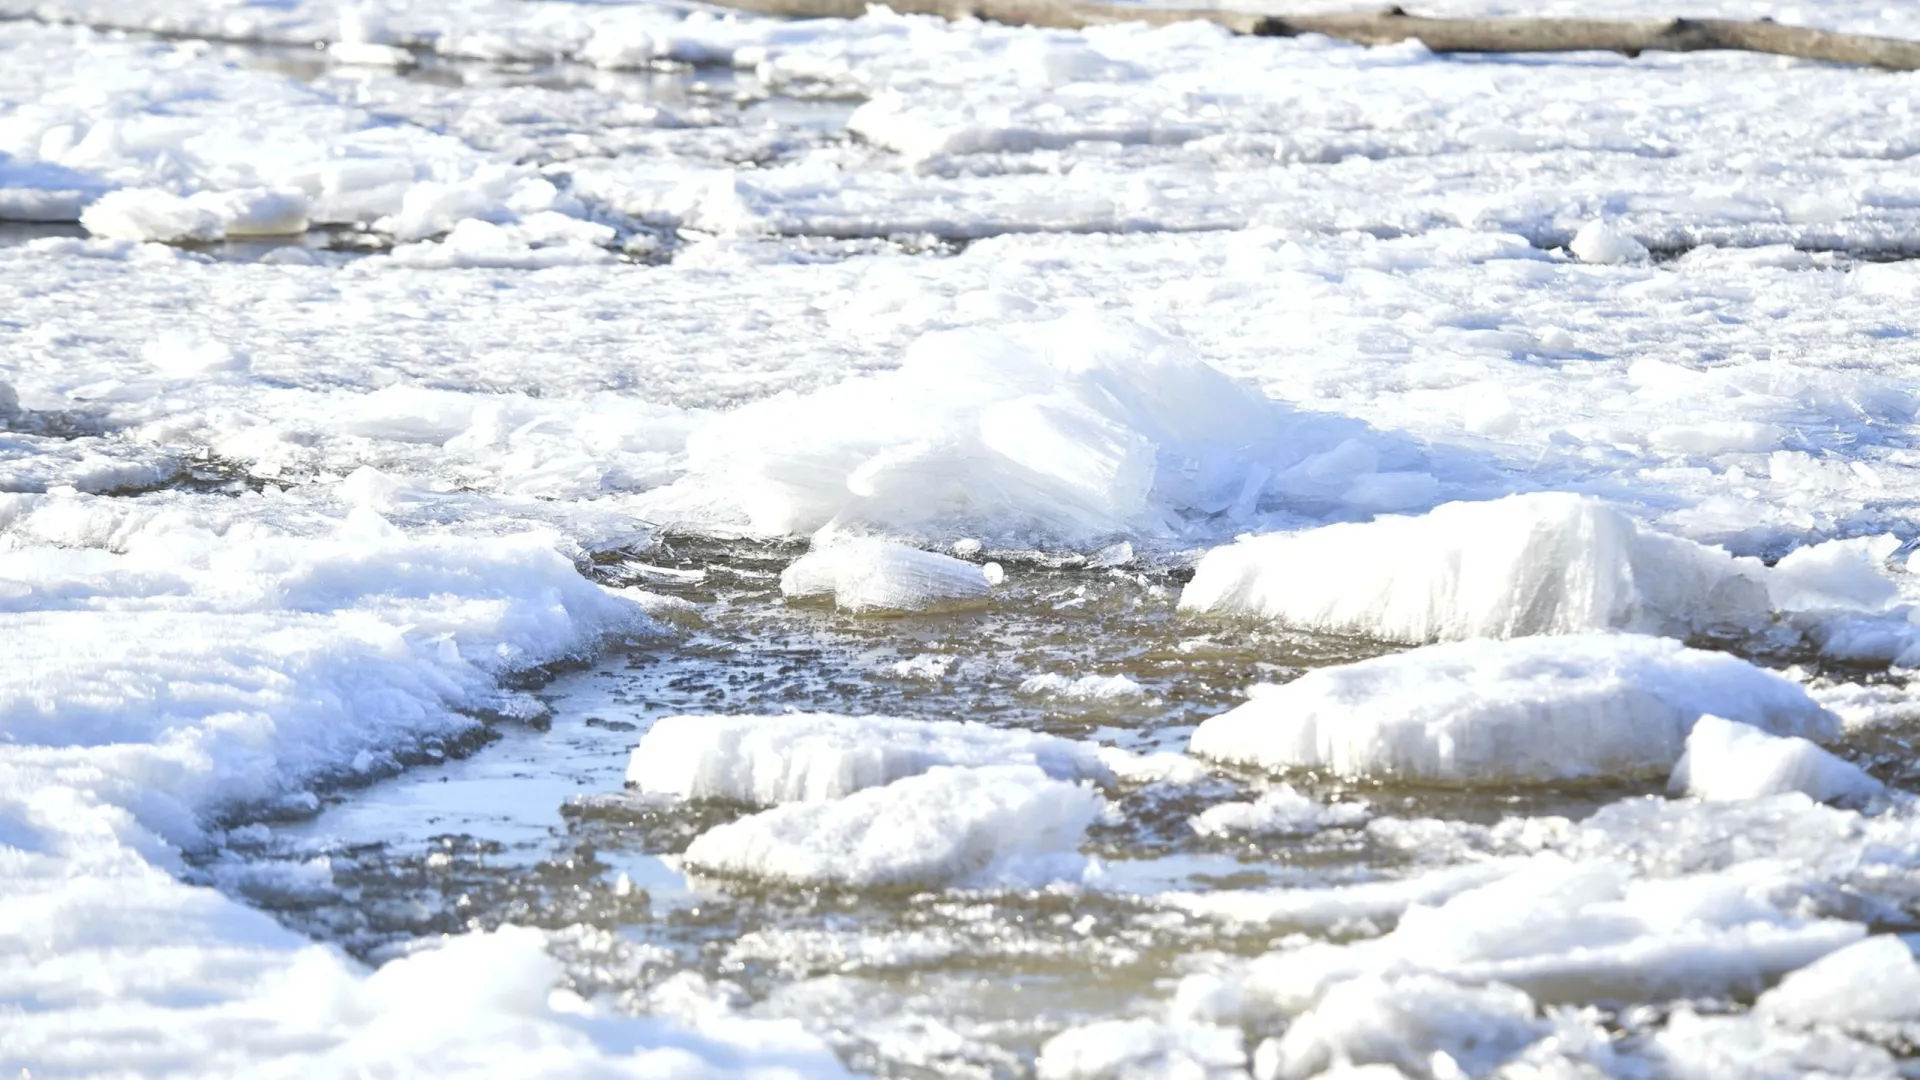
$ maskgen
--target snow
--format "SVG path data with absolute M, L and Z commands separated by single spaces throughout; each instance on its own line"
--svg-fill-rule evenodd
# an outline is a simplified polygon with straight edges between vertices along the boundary
M 1769 609 L 1764 566 L 1703 545 L 1655 532 L 1596 499 L 1544 492 L 1483 502 L 1447 504 L 1419 517 L 1384 517 L 1365 523 L 1251 537 L 1206 554 L 1181 596 L 1181 608 L 1192 613 L 1253 615 L 1322 631 L 1354 633 L 1413 643 L 1483 637 L 1502 638 L 1613 629 L 1675 634 L 1726 626 L 1753 628 L 1765 622 Z
M 1199 1025 L 1174 1029 L 1143 1018 L 1097 1022 L 1058 1033 L 1044 1044 L 1035 1063 L 1035 1074 L 1042 1080 L 1118 1080 L 1123 1077 L 1190 1077 L 1199 1080 L 1218 1080 L 1243 1075 L 1247 1059 L 1241 1032 L 1233 1028 Z
M 961 536 L 1031 544 L 1083 544 L 1121 531 L 1175 534 L 1189 515 L 1250 514 L 1276 476 L 1275 489 L 1373 506 L 1394 486 L 1380 477 L 1419 477 L 1422 494 L 1433 484 L 1427 473 L 1393 471 L 1378 449 L 1349 437 L 1350 425 L 1279 408 L 1201 360 L 1183 344 L 1145 328 L 1089 315 L 1007 326 L 1000 330 L 926 334 L 910 345 L 895 372 L 845 381 L 815 393 L 764 400 L 718 417 L 689 436 L 687 477 L 656 497 L 678 513 L 740 523 L 757 533 L 783 535 L 877 529 L 922 536 Z
M 1521 1074 L 1722 1076 L 1891 1075 L 1914 972 L 1897 938 L 1863 936 L 1903 913 L 1920 834 L 1904 792 L 1851 809 L 1858 775 L 1803 737 L 1867 761 L 1911 711 L 1920 595 L 1901 544 L 1915 534 L 1913 263 L 1919 209 L 1908 78 L 1742 54 L 1541 57 L 1518 64 L 1313 40 L 1233 39 L 1208 26 L 1040 31 L 895 16 L 788 22 L 646 3 L 0 0 L 0 130 L 0 809 L 0 1061 L 62 1074 L 839 1075 L 833 1052 L 789 1023 L 631 1016 L 571 997 L 532 931 L 469 934 L 368 970 L 212 888 L 324 888 L 325 865 L 252 861 L 219 822 L 312 809 L 323 797 L 544 709 L 517 681 L 636 633 L 679 662 L 648 613 L 694 622 L 686 602 L 592 586 L 579 567 L 746 536 L 900 542 L 824 576 L 849 609 L 871 583 L 926 620 L 807 619 L 879 642 L 866 671 L 912 656 L 929 715 L 962 717 L 977 694 L 1065 723 L 1111 711 L 1142 727 L 1089 735 L 1143 747 L 1182 736 L 1211 680 L 1109 675 L 1134 642 L 1075 638 L 1044 658 L 982 673 L 941 606 L 994 597 L 981 622 L 1019 611 L 1045 547 L 1093 554 L 1078 572 L 1164 573 L 1208 546 L 1187 606 L 1409 644 L 1503 636 L 1307 676 L 1201 728 L 1235 760 L 1470 784 L 1594 777 L 1650 790 L 1686 750 L 1697 798 L 1629 797 L 1568 818 L 1598 790 L 1420 793 L 1349 811 L 1176 754 L 1097 751 L 1128 788 L 1102 809 L 1087 748 L 933 720 L 703 718 L 761 752 L 694 744 L 659 786 L 819 792 L 703 836 L 720 876 L 894 887 L 1082 881 L 1085 824 L 1124 861 L 1140 830 L 1208 868 L 1145 900 L 1118 883 L 1044 955 L 1142 973 L 1136 1001 L 989 978 L 1021 1030 L 969 1028 L 957 971 L 866 979 L 860 958 L 917 956 L 853 914 L 832 955 L 752 1008 L 840 1001 L 807 1017 L 863 1066 L 1021 1074 L 1037 1042 L 1045 1075 Z M 1719 13 L 1920 37 L 1910 5 L 1734 0 Z M 1631 631 L 1832 662 L 1810 697 L 1847 716 L 1844 734 L 1793 685 L 1729 658 L 1597 631 Z M 1297 674 L 1290 630 L 1176 620 L 1168 634 L 1251 640 L 1230 685 Z M 1437 0 L 1429 11 L 1671 16 L 1657 0 Z M 1192 949 L 1183 919 L 1240 924 L 1278 951 L 1242 966 Z M 696 618 L 719 638 L 755 617 L 720 572 L 662 586 L 723 594 Z M 984 914 L 941 955 L 1020 956 L 1009 922 Z M 1251 883 L 1220 889 L 1190 819 L 1229 837 Z M 1156 1014 L 1169 952 L 1207 968 Z M 1753 998 L 1752 1014 L 1698 1016 L 1673 997 Z M 1632 1037 L 1616 1040 L 1584 1006 L 1614 997 Z
M 1846 1026 L 1877 1023 L 1920 1021 L 1920 967 L 1907 944 L 1899 936 L 1879 935 L 1859 941 L 1790 974 L 1756 1001 L 1754 1012 L 1796 1026 L 1827 1024 Z
M 891 613 L 962 609 L 986 604 L 990 586 L 980 566 L 944 555 L 884 541 L 855 539 L 830 542 L 811 551 L 781 572 L 780 591 L 791 599 L 829 598 L 838 609 L 855 613 Z
M 1190 823 L 1196 833 L 1203 836 L 1226 836 L 1236 834 L 1311 834 L 1326 828 L 1349 827 L 1362 824 L 1371 816 L 1364 804 L 1348 803 L 1325 805 L 1283 783 L 1252 802 L 1229 802 L 1215 804 L 1193 818 Z
M 1862 938 L 1865 929 L 1856 923 L 1790 915 L 1749 894 L 1737 875 L 1710 874 L 1662 879 L 1637 879 L 1624 864 L 1603 858 L 1577 862 L 1550 853 L 1537 857 L 1506 875 L 1433 906 L 1408 907 L 1391 933 L 1344 944 L 1320 942 L 1267 954 L 1251 962 L 1245 984 L 1249 1008 L 1269 1008 L 1296 1015 L 1320 1004 L 1335 989 L 1355 979 L 1428 974 L 1468 984 L 1505 983 L 1544 1003 L 1603 1000 L 1628 1001 L 1757 992 L 1781 976 Z
M 561 974 L 535 930 L 472 935 L 368 973 L 361 966 L 217 892 L 178 881 L 181 848 L 207 850 L 222 837 L 205 823 L 253 805 L 315 806 L 313 787 L 474 734 L 476 713 L 537 718 L 538 700 L 500 688 L 499 677 L 592 652 L 606 636 L 658 634 L 639 606 L 580 578 L 550 532 L 485 538 L 405 535 L 369 511 L 295 531 L 260 518 L 210 530 L 208 519 L 176 507 L 127 516 L 114 501 L 68 493 L 16 505 L 0 577 L 10 656 L 0 675 L 0 715 L 7 718 L 0 820 L 6 886 L 0 889 L 4 997 L 23 1006 L 3 1026 L 0 1055 L 50 1073 L 226 1071 L 352 1074 L 366 1063 L 454 1074 L 657 1075 L 661 1067 L 723 1070 L 758 1041 L 772 1069 L 813 1076 L 839 1068 L 822 1045 L 792 1028 L 703 1033 L 652 1020 L 622 1020 L 554 988 Z M 63 536 L 62 547 L 28 539 L 35 534 Z
M 1686 648 L 1676 641 L 1635 635 L 1591 635 L 1467 641 L 1431 646 L 1341 666 L 1316 669 L 1286 685 L 1258 687 L 1248 702 L 1203 722 L 1191 738 L 1190 753 L 1275 770 L 1320 768 L 1341 776 L 1389 777 L 1458 784 L 1629 777 L 1667 771 L 1680 759 L 1689 732 L 1702 714 L 1713 713 L 1778 734 L 1832 737 L 1838 724 L 1798 685 L 1728 654 Z
M 938 886 L 958 883 L 1022 886 L 1080 877 L 1087 863 L 1076 851 L 1085 831 L 1099 813 L 1103 801 L 1093 789 L 1053 779 L 1034 765 L 993 765 L 974 768 L 939 767 L 832 801 L 787 803 L 717 827 L 697 837 L 684 854 L 685 865 L 699 873 L 864 889 Z
M 1700 717 L 1687 737 L 1686 748 L 1674 770 L 1669 789 L 1709 800 L 1752 799 L 1796 791 L 1818 801 L 1862 801 L 1882 792 L 1882 785 L 1855 765 L 1841 759 L 1803 738 L 1775 736 L 1747 725 L 1709 715 Z
M 1616 229 L 1601 221 L 1594 221 L 1582 226 L 1568 245 L 1568 251 L 1582 262 L 1604 264 L 1629 264 L 1645 261 L 1649 256 L 1648 248 L 1631 236 Z
M 1051 672 L 1027 678 L 1019 684 L 1020 693 L 1046 696 L 1074 701 L 1103 701 L 1136 698 L 1146 695 L 1146 689 L 1135 680 L 1123 674 L 1104 676 L 1093 674 L 1076 677 Z
M 1465 1075 L 1481 1075 L 1492 1071 L 1546 1034 L 1547 1025 L 1537 1017 L 1534 1003 L 1524 992 L 1502 984 L 1468 988 L 1431 975 L 1412 975 L 1389 980 L 1370 977 L 1342 982 L 1290 1026 L 1274 1048 L 1262 1074 L 1289 1080 L 1317 1076 L 1336 1064 L 1389 1066 L 1413 1073 L 1432 1067 L 1441 1056 Z
M 809 714 L 771 716 L 669 716 L 654 722 L 632 754 L 626 782 L 643 793 L 695 799 L 721 799 L 766 806 L 789 802 L 834 800 L 938 767 L 1031 764 L 1055 779 L 1111 782 L 1112 775 L 1089 744 L 1037 733 L 995 729 L 979 723 Z

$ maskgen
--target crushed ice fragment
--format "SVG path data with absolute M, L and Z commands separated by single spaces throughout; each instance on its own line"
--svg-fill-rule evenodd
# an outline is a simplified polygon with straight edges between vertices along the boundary
M 1104 801 L 1092 788 L 1053 779 L 1034 765 L 996 765 L 977 768 L 941 767 L 831 801 L 787 803 L 715 828 L 695 838 L 683 856 L 689 869 L 714 875 L 863 888 L 964 884 L 1028 886 L 1083 876 L 1088 862 L 1077 850 L 1087 828 L 1100 816 Z
M 1820 802 L 1867 800 L 1881 791 L 1883 785 L 1854 764 L 1841 759 L 1804 738 L 1774 735 L 1749 725 L 1710 715 L 1701 717 L 1687 738 L 1685 751 L 1675 767 L 1669 785 L 1674 793 L 1692 795 L 1711 801 L 1752 799 L 1796 791 Z
M 1649 249 L 1629 234 L 1601 221 L 1593 221 L 1582 226 L 1568 246 L 1568 250 L 1582 262 L 1601 264 L 1626 264 L 1643 262 L 1650 257 Z
M 986 603 L 990 584 L 982 567 L 944 555 L 880 540 L 856 539 L 839 541 L 808 553 L 784 570 L 780 578 L 782 593 L 792 599 L 830 598 L 838 609 L 857 613 L 896 613 L 976 607 Z

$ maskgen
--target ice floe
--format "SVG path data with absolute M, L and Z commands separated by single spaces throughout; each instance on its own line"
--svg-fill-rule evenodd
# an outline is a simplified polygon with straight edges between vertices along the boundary
M 779 580 L 782 593 L 792 599 L 828 598 L 838 609 L 856 613 L 892 613 L 962 609 L 984 605 L 989 598 L 989 583 L 981 566 L 952 557 L 878 539 L 831 540 L 801 557 L 783 571 Z
M 1862 938 L 1865 929 L 1857 923 L 1792 915 L 1750 895 L 1737 875 L 1700 875 L 1663 879 L 1637 879 L 1624 865 L 1605 859 L 1577 861 L 1542 854 L 1511 872 L 1432 906 L 1410 906 L 1390 933 L 1345 944 L 1318 943 L 1268 954 L 1251 962 L 1245 977 L 1241 1016 L 1257 1016 L 1263 1008 L 1292 1016 L 1318 1005 L 1337 986 L 1358 978 L 1432 974 L 1470 984 L 1498 982 L 1520 988 L 1544 1004 L 1600 1000 L 1639 1001 L 1676 997 L 1757 993 L 1783 975 Z
M 1250 537 L 1206 554 L 1181 596 L 1181 609 L 1198 614 L 1243 614 L 1275 619 L 1295 626 L 1417 643 L 1478 637 L 1513 637 L 1613 629 L 1672 634 L 1728 626 L 1753 629 L 1766 623 L 1771 607 L 1761 563 L 1653 530 L 1596 499 L 1546 492 L 1482 502 L 1445 504 L 1424 515 L 1383 517 L 1367 523 Z
M 1323 769 L 1342 776 L 1375 776 L 1443 783 L 1474 783 L 1627 777 L 1666 772 L 1680 759 L 1689 731 L 1702 715 L 1713 713 L 1778 734 L 1832 737 L 1838 723 L 1797 684 L 1731 655 L 1687 648 L 1676 641 L 1636 635 L 1580 635 L 1448 643 L 1310 672 L 1289 684 L 1257 687 L 1249 701 L 1199 725 L 1189 751 L 1213 759 L 1274 769 Z
M 1190 825 L 1201 836 L 1223 836 L 1239 834 L 1309 834 L 1331 827 L 1348 827 L 1366 823 L 1372 814 L 1363 803 L 1324 804 L 1299 792 L 1289 785 L 1282 784 L 1266 792 L 1253 802 L 1230 802 L 1215 804 L 1193 818 Z
M 659 496 L 662 506 L 687 515 L 703 505 L 722 522 L 738 515 L 756 532 L 776 534 L 867 528 L 1034 543 L 1078 543 L 1123 532 L 1174 534 L 1188 515 L 1249 515 L 1269 490 L 1376 509 L 1400 506 L 1396 478 L 1409 479 L 1412 502 L 1427 500 L 1435 482 L 1397 447 L 1379 448 L 1355 438 L 1351 422 L 1287 411 L 1230 379 L 1173 339 L 1143 328 L 1093 316 L 1073 316 L 1020 329 L 929 334 L 916 341 L 893 373 L 849 380 L 817 392 L 756 403 L 716 418 L 688 438 L 688 478 Z
M 1034 765 L 995 765 L 972 768 L 939 767 L 832 801 L 787 803 L 715 828 L 698 836 L 685 852 L 685 864 L 695 872 L 806 884 L 869 888 L 953 885 L 1037 885 L 1060 879 L 1076 880 L 1086 871 L 1086 858 L 1076 852 L 1085 830 L 1099 815 L 1104 800 L 1092 788 L 1055 779 Z
M 938 767 L 1031 764 L 1054 779 L 1111 782 L 1112 775 L 1095 746 L 1035 732 L 995 729 L 979 723 L 810 714 L 767 716 L 671 716 L 655 721 L 632 753 L 626 781 L 642 793 L 701 799 L 723 799 L 765 806 L 789 802 L 837 799 Z
M 1799 1026 L 1830 1024 L 1846 1027 L 1875 1024 L 1920 1022 L 1920 967 L 1906 941 L 1895 935 L 1877 935 L 1847 946 L 1787 975 L 1779 984 L 1758 997 L 1754 1011 L 1773 1019 Z
M 1804 738 L 1775 736 L 1755 727 L 1709 715 L 1700 718 L 1686 739 L 1685 750 L 1675 768 L 1669 785 L 1672 791 L 1717 801 L 1758 798 L 1796 791 L 1818 801 L 1862 801 L 1884 790 L 1881 784 L 1854 764 L 1844 761 Z
M 1225 1080 L 1244 1075 L 1247 1062 L 1243 1033 L 1235 1028 L 1212 1025 L 1166 1025 L 1147 1018 L 1111 1020 L 1071 1028 L 1050 1038 L 1041 1048 L 1033 1067 L 1039 1080 L 1118 1080 L 1125 1077 L 1190 1077 L 1196 1080 Z

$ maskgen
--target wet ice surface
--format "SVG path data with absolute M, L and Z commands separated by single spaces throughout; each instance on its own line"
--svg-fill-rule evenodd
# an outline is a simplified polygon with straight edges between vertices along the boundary
M 644 3 L 1 2 L 0 141 L 0 643 L 0 1062 L 35 1072 L 836 1075 L 1287 1079 L 1355 1065 L 1375 1076 L 1884 1076 L 1913 1071 L 1920 971 L 1895 935 L 1920 930 L 1920 839 L 1910 674 L 1919 659 L 1913 301 L 1919 295 L 1910 77 L 1749 56 L 1482 58 L 1119 26 L 1066 34 L 892 17 L 782 23 Z M 1749 2 L 1725 13 L 1920 35 L 1912 10 Z M 669 770 L 759 803 L 686 799 Z

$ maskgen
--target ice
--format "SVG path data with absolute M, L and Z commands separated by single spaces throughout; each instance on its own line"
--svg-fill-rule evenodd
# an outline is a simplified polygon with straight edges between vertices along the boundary
M 1806 1032 L 1765 1023 L 1748 1016 L 1704 1016 L 1685 1006 L 1675 1009 L 1666 1026 L 1651 1037 L 1648 1056 L 1659 1074 L 1687 1080 L 1787 1080 L 1815 1076 L 1868 1077 L 1889 1080 L 1901 1073 L 1893 1057 L 1884 1049 L 1829 1030 Z
M 838 609 L 855 613 L 891 613 L 963 609 L 985 605 L 989 596 L 989 584 L 979 565 L 940 554 L 880 540 L 850 539 L 830 541 L 817 547 L 782 571 L 780 581 L 781 593 L 792 599 L 829 598 Z
M 0 218 L 99 223 L 127 240 L 0 229 L 0 489 L 1 635 L 8 651 L 0 840 L 5 1061 L 41 1074 L 354 1072 L 835 1075 L 841 1066 L 813 1039 L 711 1026 L 734 988 L 633 974 L 633 1008 L 675 1007 L 682 1020 L 622 1018 L 569 999 L 533 935 L 466 936 L 368 972 L 183 876 L 239 892 L 324 890 L 323 867 L 212 849 L 268 841 L 207 816 L 302 812 L 393 764 L 469 746 L 478 716 L 538 720 L 539 698 L 502 687 L 670 612 L 667 600 L 592 587 L 575 567 L 669 566 L 744 535 L 878 536 L 1015 567 L 985 621 L 1022 617 L 1032 580 L 1120 567 L 1158 581 L 1199 547 L 1534 491 L 1609 500 L 1536 565 L 1525 514 L 1363 545 L 1336 531 L 1303 559 L 1281 620 L 1415 643 L 1472 634 L 1628 629 L 1831 663 L 1814 696 L 1848 717 L 1843 753 L 1897 778 L 1920 591 L 1897 553 L 1920 491 L 1911 310 L 1920 282 L 1907 256 L 1920 221 L 1910 79 L 1739 53 L 1548 56 L 1511 64 L 1306 39 L 1236 39 L 1205 25 L 1036 30 L 873 13 L 851 20 L 778 20 L 641 3 L 0 0 L 0 117 Z M 1189 757 L 1104 751 L 1123 786 L 1095 842 L 1117 864 L 1164 843 L 1178 895 L 1142 899 L 1124 868 L 1068 913 L 1056 896 L 912 901 L 912 930 L 880 926 L 892 897 L 799 921 L 714 962 L 755 971 L 741 1008 L 804 1019 L 863 1069 L 1020 1074 L 1043 1039 L 1060 1074 L 1334 1073 L 1724 1077 L 1894 1073 L 1898 994 L 1911 972 L 1886 945 L 1785 974 L 1865 928 L 1905 925 L 1920 834 L 1903 792 L 1856 813 L 1789 792 L 1729 802 L 1641 797 L 1586 812 L 1604 788 L 1369 795 L 1374 819 L 1301 840 L 1196 840 L 1186 821 L 1304 829 L 1310 809 Z M 774 607 L 761 614 L 875 642 L 854 689 L 928 704 L 985 696 L 1020 713 L 1124 712 L 1128 747 L 1176 739 L 1217 685 L 1136 678 L 1151 696 L 1079 699 L 1132 643 L 1077 635 L 1009 668 L 978 667 L 948 620 L 852 621 Z M 1920 8 L 1739 0 L 1724 13 L 1920 37 Z M 718 565 L 701 580 L 647 577 L 705 602 L 699 632 L 729 639 L 771 583 Z M 1243 679 L 1277 681 L 1313 662 L 1290 632 L 1173 622 L 1167 633 L 1249 644 Z M 1672 16 L 1660 0 L 1436 0 L 1432 12 Z M 1729 687 L 1685 667 L 1697 687 L 1610 731 L 1679 730 Z M 1210 918 L 1283 951 L 1250 971 L 1213 957 Z M 1509 542 L 1518 556 L 1465 593 L 1437 565 Z M 1151 994 L 1216 959 L 1233 993 L 1186 993 L 1163 1021 Z M 1798 1005 L 1700 1017 L 1673 994 L 1739 1002 L 1761 993 Z M 1489 995 L 1506 978 L 1539 1007 L 1526 1034 Z M 260 246 L 212 240 L 326 228 L 253 263 Z M 1075 568 L 1028 570 L 1037 546 L 1092 554 Z M 872 830 L 912 833 L 918 811 L 890 802 Z M 574 986 L 605 984 L 599 956 L 568 962 Z M 1012 815 L 988 830 L 996 852 L 1027 823 Z M 1309 604 L 1315 577 L 1356 606 Z M 1085 865 L 1061 843 L 1059 877 Z
M 1549 1026 L 1537 1016 L 1534 1002 L 1522 991 L 1498 984 L 1469 988 L 1429 974 L 1390 979 L 1360 978 L 1341 983 L 1324 995 L 1312 1010 L 1295 1021 L 1257 1068 L 1262 1076 L 1294 1080 L 1317 1076 L 1335 1065 L 1386 1065 L 1417 1075 L 1451 1066 L 1460 1075 L 1487 1075 L 1546 1034 Z
M 640 606 L 582 579 L 551 533 L 479 538 L 408 536 L 366 511 L 339 523 L 273 524 L 258 495 L 250 519 L 221 523 L 206 513 L 69 494 L 21 497 L 4 512 L 8 543 L 0 564 L 0 605 L 10 656 L 0 675 L 6 749 L 0 755 L 1 952 L 17 959 L 0 977 L 0 993 L 24 1006 L 5 1025 L 0 1054 L 37 1072 L 114 1073 L 137 1059 L 139 1071 L 349 1074 L 365 1062 L 443 1074 L 574 1075 L 726 1067 L 744 1054 L 810 1075 L 839 1071 L 825 1047 L 788 1026 L 698 1031 L 655 1020 L 624 1020 L 554 988 L 562 977 L 539 932 L 509 929 L 450 940 L 444 948 L 395 961 L 375 973 L 215 891 L 179 882 L 182 847 L 205 851 L 225 834 L 206 823 L 249 806 L 317 807 L 311 788 L 352 770 L 359 759 L 423 753 L 477 732 L 475 713 L 537 718 L 539 702 L 501 687 L 501 677 L 592 652 L 606 636 L 658 634 Z
M 1022 693 L 1081 701 L 1108 701 L 1142 697 L 1148 692 L 1135 680 L 1123 674 L 1107 676 L 1091 675 L 1072 677 L 1058 673 L 1046 673 L 1027 678 L 1021 682 L 1019 688 Z
M 1248 702 L 1202 723 L 1191 738 L 1190 752 L 1218 760 L 1272 769 L 1322 769 L 1341 776 L 1389 777 L 1458 784 L 1626 777 L 1666 772 L 1680 759 L 1690 729 L 1708 712 L 1780 734 L 1833 737 L 1838 723 L 1798 685 L 1728 654 L 1686 648 L 1676 641 L 1635 635 L 1584 635 L 1448 643 L 1310 672 L 1290 684 L 1258 687 Z
M 1718 627 L 1758 628 L 1769 616 L 1764 566 L 1681 538 L 1656 533 L 1599 500 L 1554 492 L 1471 503 L 1449 503 L 1419 517 L 1383 517 L 1372 522 L 1250 537 L 1206 554 L 1180 598 L 1181 609 L 1192 613 L 1252 615 L 1323 631 L 1357 633 L 1411 643 L 1615 629 L 1678 634 Z
M 1372 446 L 1362 446 L 1365 459 L 1319 471 L 1320 463 L 1361 444 L 1325 418 L 1290 415 L 1195 357 L 1185 345 L 1143 328 L 1090 316 L 1071 316 L 1021 329 L 928 334 L 913 344 L 894 373 L 850 380 L 813 394 L 770 399 L 721 416 L 689 437 L 688 478 L 661 499 L 701 499 L 718 515 L 737 514 L 757 533 L 788 534 L 867 528 L 1036 542 L 1076 543 L 1130 529 L 1161 536 L 1179 527 L 1183 516 L 1249 508 L 1271 478 L 1302 470 L 1326 478 L 1316 497 L 1368 501 L 1376 495 L 1367 478 L 1397 474 Z
M 789 803 L 719 826 L 697 837 L 685 852 L 685 864 L 695 872 L 805 884 L 863 888 L 934 887 L 956 884 L 1019 886 L 1080 877 L 1087 863 L 1076 851 L 1086 829 L 1100 813 L 1102 798 L 1091 788 L 1056 780 L 1034 765 L 994 765 L 975 768 L 939 767 L 832 801 Z
M 1513 867 L 1493 860 L 1442 869 L 1402 880 L 1386 880 L 1313 888 L 1265 891 L 1219 890 L 1203 893 L 1171 893 L 1159 900 L 1181 911 L 1238 924 L 1270 924 L 1326 930 L 1393 921 L 1414 904 L 1436 904 L 1512 872 Z
M 1296 835 L 1311 834 L 1326 828 L 1347 827 L 1364 824 L 1371 815 L 1363 804 L 1347 803 L 1325 805 L 1284 784 L 1262 794 L 1254 802 L 1227 802 L 1212 806 L 1190 820 L 1194 831 L 1203 836 L 1223 836 L 1237 834 L 1263 834 Z
M 1750 894 L 1739 876 L 1707 874 L 1655 880 L 1635 879 L 1624 865 L 1605 859 L 1578 861 L 1543 854 L 1511 873 L 1435 905 L 1407 908 L 1392 933 L 1347 944 L 1316 943 L 1253 960 L 1245 984 L 1251 1008 L 1270 1007 L 1291 1015 L 1319 1005 L 1334 989 L 1355 979 L 1430 974 L 1469 984 L 1501 982 L 1524 991 L 1541 1003 L 1602 1000 L 1641 1001 L 1674 997 L 1757 993 L 1779 977 L 1862 938 L 1865 928 L 1845 920 L 1797 918 Z
M 1768 576 L 1769 589 L 1776 607 L 1788 611 L 1840 610 L 1870 612 L 1883 611 L 1899 601 L 1900 588 L 1887 572 L 1888 559 L 1902 546 L 1897 536 L 1885 535 L 1831 541 L 1801 547 L 1779 559 Z
M 1803 738 L 1774 736 L 1750 726 L 1710 715 L 1700 717 L 1686 741 L 1686 748 L 1674 770 L 1670 784 L 1672 791 L 1717 801 L 1758 798 L 1796 791 L 1818 801 L 1863 801 L 1883 791 L 1882 785 L 1854 764 L 1841 759 Z
M 833 800 L 939 767 L 1032 764 L 1054 779 L 1111 782 L 1112 776 L 1092 745 L 1044 734 L 996 729 L 979 723 L 809 714 L 770 716 L 671 716 L 656 721 L 635 748 L 627 772 L 627 783 L 644 793 L 701 799 L 723 799 L 765 806 L 789 802 Z
M 1247 1059 L 1240 1030 L 1208 1025 L 1172 1027 L 1143 1018 L 1099 1022 L 1069 1029 L 1052 1037 L 1043 1045 L 1033 1067 L 1039 1080 L 1116 1080 L 1140 1078 L 1224 1080 L 1245 1075 Z
M 1907 943 L 1896 935 L 1877 935 L 1850 945 L 1787 975 L 1779 984 L 1760 996 L 1754 1007 L 1756 1013 L 1795 1026 L 1833 1025 L 1848 1026 L 1895 1022 L 1920 1022 L 1920 967 Z
M 1645 261 L 1650 255 L 1647 247 L 1631 236 L 1601 221 L 1594 221 L 1582 226 L 1568 245 L 1569 251 L 1582 262 L 1604 264 L 1625 264 Z

